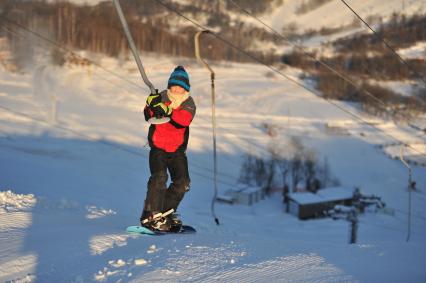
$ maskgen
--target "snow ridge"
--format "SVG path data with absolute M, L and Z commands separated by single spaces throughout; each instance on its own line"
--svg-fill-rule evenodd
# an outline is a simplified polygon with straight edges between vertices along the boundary
M 27 211 L 29 210 L 36 205 L 37 201 L 33 194 L 18 194 L 14 193 L 10 190 L 6 191 L 0 191 L 0 213 L 3 212 L 8 212 Z

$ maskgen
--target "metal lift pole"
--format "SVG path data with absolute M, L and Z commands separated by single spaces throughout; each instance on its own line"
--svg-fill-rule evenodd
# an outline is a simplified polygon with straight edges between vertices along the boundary
M 119 0 L 113 0 L 114 5 L 120 20 L 131 50 L 134 58 L 136 62 L 144 83 L 150 88 L 151 94 L 156 94 L 157 92 L 154 86 L 149 80 L 146 74 L 139 55 L 137 51 L 136 47 L 131 34 L 122 10 Z M 152 118 L 148 121 L 153 124 L 159 124 L 168 122 L 170 119 L 166 117 L 161 118 Z
M 215 83 L 214 85 L 215 74 L 214 72 L 205 60 L 201 59 L 200 50 L 199 38 L 202 33 L 211 33 L 207 30 L 203 30 L 205 31 L 200 31 L 196 33 L 194 40 L 195 40 L 195 54 L 197 59 L 210 71 L 211 77 L 211 94 L 212 116 L 212 120 L 213 136 L 212 134 L 213 142 L 213 154 L 214 168 L 213 172 L 214 176 L 214 196 L 212 200 L 211 207 L 211 211 L 214 218 L 216 224 L 219 225 L 219 221 L 215 213 L 214 207 L 218 192 L 217 185 L 217 161 L 216 138 L 216 130 L 215 101 Z
M 411 201 L 412 181 L 412 170 L 409 164 L 404 160 L 403 155 L 403 146 L 405 145 L 401 145 L 400 152 L 400 159 L 404 165 L 408 168 L 409 177 L 408 184 L 408 218 L 407 237 L 406 241 L 408 242 L 410 238 L 411 232 Z

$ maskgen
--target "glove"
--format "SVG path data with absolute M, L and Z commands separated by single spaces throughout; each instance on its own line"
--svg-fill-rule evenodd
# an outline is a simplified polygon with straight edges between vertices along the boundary
M 158 118 L 166 116 L 170 116 L 172 112 L 173 109 L 164 104 L 164 103 L 161 102 L 150 106 L 153 112 L 154 112 L 154 116 Z
M 149 95 L 146 101 L 146 105 L 153 108 L 153 106 L 158 104 L 162 102 L 161 94 L 157 92 L 159 91 L 157 90 L 156 89 L 156 93 L 152 94 Z

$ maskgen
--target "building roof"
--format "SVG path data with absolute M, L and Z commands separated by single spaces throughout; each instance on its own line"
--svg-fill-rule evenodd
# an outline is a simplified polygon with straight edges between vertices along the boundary
M 351 199 L 353 195 L 353 189 L 350 189 L 342 187 L 335 187 L 331 188 L 327 188 L 319 190 L 316 194 L 309 192 L 298 192 L 289 194 L 289 198 L 300 204 L 310 204 L 335 201 Z
M 232 188 L 227 192 L 237 193 L 248 194 L 257 192 L 262 190 L 262 188 L 261 187 L 242 185 L 244 184 L 238 184 L 234 187 Z

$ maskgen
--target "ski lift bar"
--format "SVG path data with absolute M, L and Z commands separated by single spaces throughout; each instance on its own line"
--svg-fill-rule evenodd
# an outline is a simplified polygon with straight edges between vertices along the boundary
M 404 160 L 403 153 L 403 147 L 406 145 L 402 144 L 401 143 L 400 152 L 400 159 L 403 164 L 407 167 L 409 175 L 408 178 L 409 176 L 408 183 L 409 181 L 408 188 L 408 222 L 407 233 L 407 237 L 406 241 L 408 242 L 410 238 L 411 232 L 411 201 L 412 181 L 412 170 L 410 165 Z
M 131 50 L 143 80 L 146 85 L 150 88 L 151 94 L 155 94 L 158 92 L 153 85 L 149 80 L 146 74 L 137 50 L 131 34 L 129 29 L 120 4 L 119 0 L 113 0 L 114 5 L 120 20 Z M 148 122 L 152 124 L 160 124 L 168 122 L 171 118 L 165 117 L 160 118 L 156 117 L 155 118 L 151 118 Z
M 217 185 L 217 161 L 216 138 L 216 130 L 215 101 L 215 83 L 214 85 L 215 74 L 214 72 L 204 59 L 201 58 L 200 52 L 200 48 L 199 39 L 202 33 L 210 33 L 210 30 L 204 30 L 196 33 L 194 38 L 195 44 L 195 54 L 197 59 L 210 71 L 211 77 L 211 89 L 212 119 L 213 136 L 212 134 L 213 141 L 213 149 L 214 173 L 213 171 L 214 177 L 214 194 L 211 205 L 211 211 L 214 218 L 216 224 L 219 225 L 219 220 L 215 214 L 214 207 L 218 192 Z

